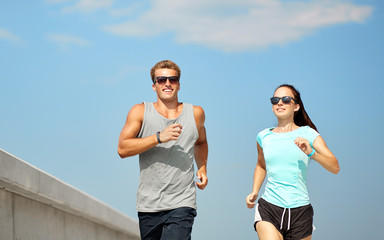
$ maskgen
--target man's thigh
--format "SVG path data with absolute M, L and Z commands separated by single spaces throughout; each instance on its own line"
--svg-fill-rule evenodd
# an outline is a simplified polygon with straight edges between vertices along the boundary
M 168 240 L 187 240 L 191 239 L 191 235 L 193 223 L 196 216 L 196 210 L 192 208 L 186 207 L 181 207 L 183 208 L 178 208 L 170 211 L 167 219 L 164 226 L 161 239 Z
M 160 240 L 161 238 L 164 222 L 163 218 L 166 213 L 167 212 L 159 212 L 149 213 L 139 212 L 138 214 L 141 239 L 144 240 Z
M 159 212 L 149 213 L 138 212 L 141 240 L 159 240 L 161 239 L 168 240 L 178 239 L 177 240 L 191 239 L 191 235 L 192 227 L 196 214 L 196 210 L 192 208 L 187 207 L 183 207 L 172 210 Z

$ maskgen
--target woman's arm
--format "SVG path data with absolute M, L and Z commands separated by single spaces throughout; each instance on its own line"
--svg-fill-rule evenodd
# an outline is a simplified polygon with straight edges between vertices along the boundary
M 327 170 L 331 172 L 332 173 L 336 174 L 338 173 L 340 169 L 339 164 L 337 159 L 329 149 L 321 136 L 316 137 L 316 138 L 313 143 L 313 147 L 315 151 L 315 153 L 310 157 L 316 161 Z M 307 139 L 306 139 L 299 137 L 295 140 L 296 145 L 306 154 L 308 155 L 313 151 Z
M 255 204 L 256 199 L 257 199 L 260 188 L 264 181 L 266 174 L 266 168 L 263 150 L 257 142 L 258 158 L 257 164 L 255 168 L 252 192 L 246 197 L 246 203 L 248 208 L 253 208 Z

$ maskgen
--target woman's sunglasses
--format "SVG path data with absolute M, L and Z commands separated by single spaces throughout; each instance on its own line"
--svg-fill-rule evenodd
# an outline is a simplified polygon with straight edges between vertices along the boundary
M 167 81 L 168 78 L 170 82 L 173 85 L 177 84 L 178 82 L 179 84 L 179 77 L 177 76 L 159 76 L 155 78 L 155 82 L 156 82 L 160 85 L 164 85 Z
M 281 99 L 284 104 L 289 104 L 291 101 L 292 100 L 297 104 L 296 100 L 293 98 L 289 96 L 286 96 L 282 97 L 274 97 L 270 98 L 271 103 L 274 105 L 278 104 L 280 100 Z

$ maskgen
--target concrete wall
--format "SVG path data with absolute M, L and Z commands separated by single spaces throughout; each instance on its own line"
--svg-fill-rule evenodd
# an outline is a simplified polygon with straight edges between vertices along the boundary
M 138 223 L 133 219 L 123 214 L 90 196 L 48 174 L 0 149 L 0 240 L 99 240 L 133 240 L 140 239 Z

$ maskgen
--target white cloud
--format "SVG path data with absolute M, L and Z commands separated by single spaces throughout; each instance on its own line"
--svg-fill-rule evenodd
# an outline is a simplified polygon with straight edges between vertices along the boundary
M 118 35 L 138 37 L 143 36 L 152 36 L 167 32 L 173 33 L 176 41 L 182 43 L 195 43 L 226 51 L 238 51 L 261 48 L 271 45 L 281 45 L 302 38 L 321 27 L 349 22 L 362 23 L 371 15 L 373 8 L 369 6 L 360 6 L 344 1 L 332 0 L 293 1 L 269 0 L 239 0 L 235 1 L 227 0 L 176 0 L 153 0 L 151 8 L 135 20 L 113 25 L 103 26 L 103 30 Z
M 100 9 L 104 9 L 110 7 L 114 2 L 114 0 L 78 0 L 77 3 L 71 6 L 68 6 L 63 8 L 63 12 L 68 13 L 76 12 L 87 13 L 93 12 Z
M 9 31 L 5 29 L 0 28 L 0 39 L 4 39 L 12 42 L 21 42 L 20 38 Z
M 82 38 L 76 36 L 65 34 L 49 34 L 48 36 L 47 34 L 47 39 L 54 43 L 59 45 L 62 50 L 66 50 L 70 47 L 68 46 L 88 46 L 92 44 L 88 41 Z

